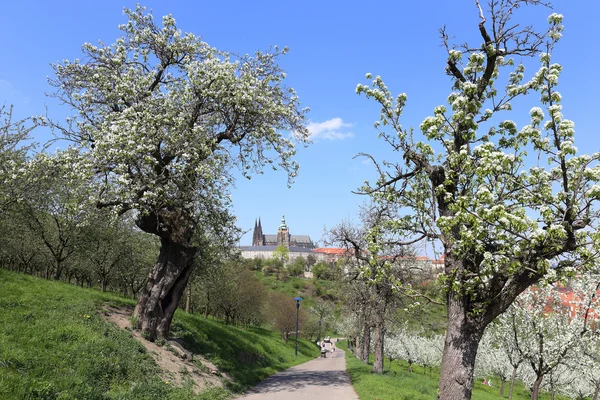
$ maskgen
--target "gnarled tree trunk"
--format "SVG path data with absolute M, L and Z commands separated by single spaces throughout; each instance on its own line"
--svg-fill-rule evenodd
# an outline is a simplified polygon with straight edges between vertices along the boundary
M 450 293 L 448 300 L 448 327 L 446 335 L 439 384 L 439 391 L 438 400 L 458 400 L 471 398 L 475 360 L 480 340 L 484 329 L 468 318 L 466 305 L 460 295 Z
M 158 260 L 148 277 L 148 281 L 139 298 L 134 313 L 137 328 L 141 329 L 143 335 L 149 340 L 153 341 L 159 336 L 166 338 L 174 315 L 189 279 L 197 249 L 186 243 L 178 243 L 165 238 L 161 238 L 161 246 Z

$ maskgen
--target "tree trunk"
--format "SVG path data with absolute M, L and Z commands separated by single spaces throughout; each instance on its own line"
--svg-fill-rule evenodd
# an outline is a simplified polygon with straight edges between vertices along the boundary
M 505 385 L 505 381 L 503 378 L 501 381 L 500 394 L 500 396 L 503 397 L 504 393 Z
M 543 380 L 543 375 L 537 378 L 533 385 L 532 390 L 531 400 L 537 400 L 539 396 L 540 388 L 541 384 Z
M 56 259 L 56 269 L 54 274 L 53 279 L 57 281 L 61 279 L 63 270 L 63 264 L 64 258 L 60 258 Z
M 593 395 L 593 400 L 599 400 L 600 390 L 600 383 L 598 383 L 595 388 L 594 397 Z
M 149 275 L 148 281 L 139 298 L 134 313 L 137 327 L 141 329 L 142 333 L 148 340 L 153 341 L 159 336 L 166 337 L 168 333 L 173 317 L 186 286 L 192 269 L 196 248 L 186 243 L 177 243 L 165 238 L 161 238 L 161 247 L 157 263 Z
M 410 373 L 414 372 L 412 370 L 412 360 L 408 360 L 408 372 Z
M 361 353 L 361 360 L 366 364 L 368 364 L 370 352 L 371 332 L 370 326 L 369 325 L 365 323 L 364 327 L 363 338 Z
M 209 291 L 206 291 L 206 298 L 205 313 L 205 319 L 208 319 L 209 315 L 209 311 L 210 297 Z
M 384 350 L 385 328 L 385 315 L 382 314 L 385 313 L 385 310 L 377 310 L 376 315 L 375 337 L 374 356 L 374 362 L 372 371 L 373 373 L 382 374 L 384 369 Z
M 475 360 L 479 344 L 484 328 L 478 325 L 467 317 L 467 310 L 464 301 L 460 295 L 451 292 L 448 296 L 448 326 L 446 334 L 439 383 L 438 400 L 471 400 Z
M 516 378 L 517 370 L 518 370 L 518 366 L 513 366 L 513 371 L 512 371 L 510 388 L 509 393 L 508 400 L 512 400 L 513 391 Z
M 192 293 L 191 286 L 188 286 L 186 302 L 185 311 L 186 313 L 190 313 L 191 309 L 191 301 Z

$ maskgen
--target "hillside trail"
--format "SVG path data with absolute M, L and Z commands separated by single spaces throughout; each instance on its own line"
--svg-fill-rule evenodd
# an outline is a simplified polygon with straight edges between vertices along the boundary
M 219 371 L 217 367 L 199 354 L 193 354 L 185 350 L 177 341 L 169 341 L 164 347 L 143 338 L 139 331 L 132 330 L 129 318 L 133 310 L 125 307 L 116 307 L 108 305 L 104 305 L 101 312 L 104 318 L 122 329 L 129 331 L 133 338 L 145 347 L 148 353 L 154 360 L 161 370 L 161 377 L 165 383 L 181 386 L 188 381 L 192 383 L 192 389 L 196 394 L 210 387 L 223 387 L 223 380 L 231 380 L 224 372 Z M 196 359 L 193 363 L 191 358 Z
M 317 399 L 332 400 L 358 400 L 358 396 L 352 387 L 346 368 L 345 351 L 337 349 L 333 352 L 327 352 L 327 358 L 320 358 L 301 364 L 269 377 L 240 397 L 235 400 L 313 400 Z M 326 349 L 330 350 L 333 344 L 326 344 Z

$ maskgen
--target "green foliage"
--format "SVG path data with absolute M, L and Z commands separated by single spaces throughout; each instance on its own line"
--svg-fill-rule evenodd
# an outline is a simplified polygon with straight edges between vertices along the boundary
M 206 267 L 196 278 L 196 295 L 199 308 L 204 310 L 208 307 L 211 314 L 225 319 L 227 323 L 238 323 L 260 325 L 262 321 L 262 312 L 266 298 L 264 285 L 258 279 L 255 274 L 249 269 L 247 264 L 241 260 L 224 260 L 220 262 L 216 261 L 211 267 Z
M 274 276 L 279 276 L 280 271 L 283 269 L 283 262 L 279 259 L 275 258 L 271 258 L 269 259 L 264 261 L 262 271 L 265 276 L 276 275 Z
M 256 273 L 257 277 L 262 281 L 267 289 L 271 291 L 284 293 L 289 297 L 302 297 L 301 310 L 307 310 L 307 317 L 305 321 L 305 327 L 302 331 L 302 337 L 309 339 L 316 338 L 319 332 L 318 325 L 318 320 L 322 319 L 321 333 L 323 337 L 325 331 L 329 331 L 331 335 L 335 334 L 333 330 L 336 321 L 335 316 L 338 311 L 339 304 L 333 303 L 340 298 L 338 286 L 336 282 L 318 280 L 316 279 L 310 280 L 302 278 L 293 277 L 286 280 L 279 280 L 272 276 L 265 276 L 260 273 Z
M 302 257 L 300 256 L 295 259 L 292 263 L 288 264 L 286 268 L 291 276 L 299 276 L 303 274 L 306 266 L 306 260 Z
M 289 250 L 286 246 L 279 245 L 273 252 L 273 258 L 282 262 L 282 264 L 286 264 L 288 262 L 289 258 Z
M 336 267 L 328 263 L 322 261 L 318 261 L 312 268 L 313 276 L 316 279 L 330 280 L 334 279 L 336 275 L 335 270 L 336 272 Z

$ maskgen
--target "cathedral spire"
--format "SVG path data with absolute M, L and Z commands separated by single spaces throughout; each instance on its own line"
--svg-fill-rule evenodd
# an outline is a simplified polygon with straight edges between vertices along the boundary
M 285 219 L 285 214 L 282 214 L 282 216 L 280 228 L 287 228 L 286 222 Z

